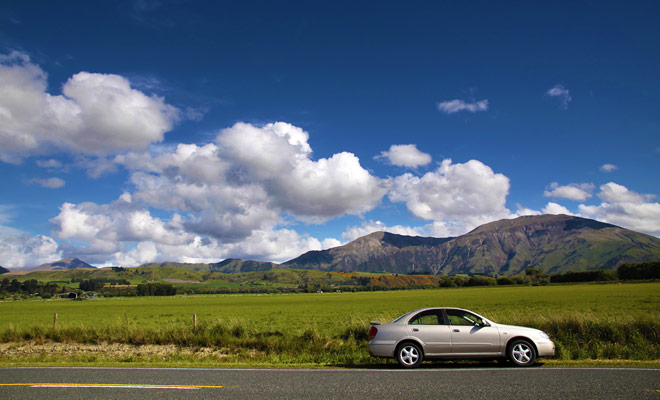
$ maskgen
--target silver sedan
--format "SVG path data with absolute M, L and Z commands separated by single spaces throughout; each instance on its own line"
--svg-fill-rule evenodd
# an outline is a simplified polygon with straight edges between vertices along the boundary
M 471 311 L 458 308 L 425 308 L 412 311 L 389 323 L 371 322 L 369 349 L 371 356 L 396 358 L 400 365 L 406 368 L 417 368 L 424 359 L 442 358 L 453 359 L 509 359 L 513 365 L 524 367 L 533 365 L 538 357 L 554 356 L 555 346 L 546 333 L 536 329 L 517 326 L 498 324 Z

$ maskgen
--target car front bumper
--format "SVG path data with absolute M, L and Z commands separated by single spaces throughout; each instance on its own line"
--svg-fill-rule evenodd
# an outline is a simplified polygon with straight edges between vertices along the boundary
M 549 341 L 537 341 L 536 344 L 538 352 L 538 356 L 541 357 L 550 357 L 555 355 L 555 344 L 551 341 L 547 340 Z

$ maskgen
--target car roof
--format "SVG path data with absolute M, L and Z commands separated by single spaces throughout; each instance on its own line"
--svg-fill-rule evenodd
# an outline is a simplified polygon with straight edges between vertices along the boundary
M 409 319 L 409 317 L 420 312 L 431 310 L 453 310 L 466 311 L 470 313 L 476 314 L 478 316 L 482 318 L 486 318 L 473 311 L 467 309 L 455 307 L 424 307 L 426 308 L 421 308 L 410 311 L 404 314 L 400 317 L 394 320 L 399 323 Z
M 413 310 L 409 313 L 424 311 L 429 310 L 458 310 L 472 312 L 474 311 L 456 307 L 424 307 L 426 308 L 421 308 Z

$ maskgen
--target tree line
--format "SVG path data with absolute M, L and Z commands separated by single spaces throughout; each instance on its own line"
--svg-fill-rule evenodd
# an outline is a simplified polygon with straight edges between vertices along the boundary
M 16 279 L 11 279 L 5 278 L 0 281 L 0 295 L 4 296 L 12 294 L 29 295 L 39 294 L 43 298 L 48 298 L 64 291 L 66 289 L 53 282 L 41 283 L 37 279 L 32 279 L 21 282 Z

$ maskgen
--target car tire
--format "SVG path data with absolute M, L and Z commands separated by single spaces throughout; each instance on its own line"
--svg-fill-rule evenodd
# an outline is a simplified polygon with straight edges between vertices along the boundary
M 514 366 L 519 367 L 528 367 L 534 365 L 536 361 L 536 352 L 534 346 L 527 340 L 520 339 L 514 341 L 509 344 L 507 351 L 507 356 L 509 360 Z
M 422 364 L 423 358 L 423 354 L 420 346 L 415 343 L 411 342 L 407 342 L 402 344 L 397 347 L 395 355 L 398 362 L 402 367 L 407 368 L 415 368 Z

